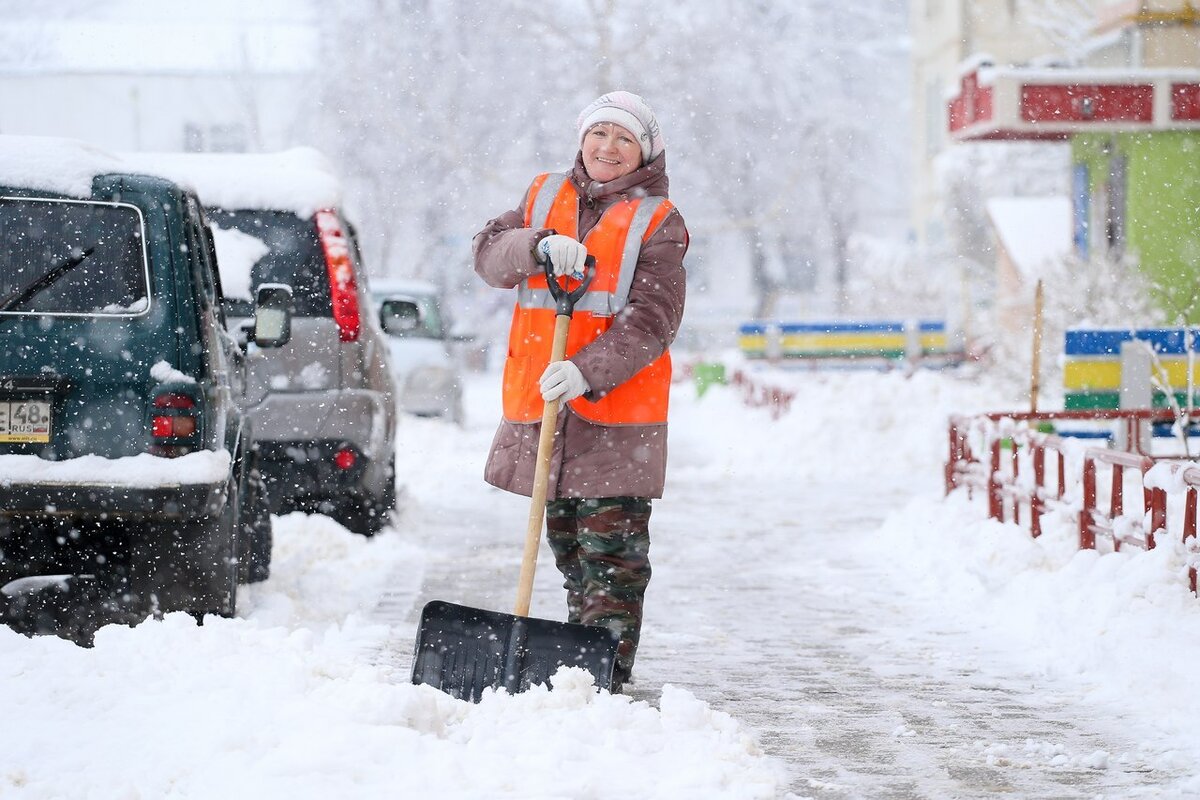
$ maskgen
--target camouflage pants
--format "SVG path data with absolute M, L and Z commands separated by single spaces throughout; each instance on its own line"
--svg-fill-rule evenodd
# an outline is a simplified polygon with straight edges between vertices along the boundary
M 592 499 L 565 498 L 547 502 L 547 537 L 567 592 L 568 621 L 608 627 L 620 636 L 617 669 L 627 677 L 631 672 L 640 632 L 644 594 L 651 576 L 648 521 L 652 511 L 649 498 L 629 497 Z

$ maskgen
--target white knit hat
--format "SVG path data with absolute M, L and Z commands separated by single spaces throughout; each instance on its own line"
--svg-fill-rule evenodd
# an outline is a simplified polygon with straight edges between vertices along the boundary
M 624 91 L 614 91 L 603 95 L 586 106 L 580 114 L 577 124 L 581 144 L 588 130 L 596 124 L 605 122 L 614 123 L 627 129 L 636 136 L 641 148 L 643 165 L 659 157 L 665 147 L 665 142 L 653 111 L 641 96 Z

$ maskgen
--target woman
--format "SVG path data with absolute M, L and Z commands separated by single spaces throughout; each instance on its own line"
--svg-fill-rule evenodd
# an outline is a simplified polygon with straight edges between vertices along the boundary
M 580 148 L 570 172 L 537 176 L 518 207 L 490 221 L 473 239 L 476 272 L 492 287 L 518 290 L 504 374 L 504 413 L 485 468 L 485 480 L 499 488 L 531 496 L 543 401 L 561 400 L 547 495 L 547 536 L 567 591 L 568 621 L 607 626 L 620 636 L 614 690 L 630 680 L 641 625 L 643 598 L 652 571 L 648 559 L 651 500 L 662 496 L 667 452 L 667 397 L 670 379 L 669 346 L 677 334 L 685 301 L 684 257 L 689 241 L 684 221 L 669 200 L 663 138 L 652 110 L 640 96 L 621 91 L 602 95 L 586 107 L 577 120 Z M 588 253 L 596 257 L 596 274 L 585 297 L 576 306 L 565 360 L 547 364 L 555 311 L 546 302 L 544 266 L 548 259 L 556 276 L 581 277 Z

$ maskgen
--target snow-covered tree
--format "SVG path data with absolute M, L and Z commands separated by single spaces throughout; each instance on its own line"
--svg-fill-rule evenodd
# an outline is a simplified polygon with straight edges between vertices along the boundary
M 1081 57 L 1084 46 L 1092 36 L 1095 22 L 1095 9 L 1102 0 L 1017 0 L 1017 8 L 1022 18 L 1041 31 L 1054 46 L 1054 50 L 1068 63 L 1077 62 Z
M 694 233 L 689 280 L 714 295 L 739 291 L 753 295 L 761 312 L 776 292 L 817 287 L 830 295 L 845 287 L 849 238 L 859 230 L 878 228 L 880 215 L 903 217 L 905 160 L 905 9 L 901 0 L 852 9 L 835 0 L 778 2 L 723 0 L 653 9 L 629 0 L 492 0 L 351 0 L 330 10 L 324 65 L 325 142 L 350 179 L 372 259 L 387 274 L 459 277 L 446 285 L 469 281 L 469 236 L 491 216 L 516 205 L 528 179 L 538 171 L 568 167 L 578 146 L 574 124 L 577 110 L 602 91 L 624 88 L 646 96 L 664 124 L 674 197 Z

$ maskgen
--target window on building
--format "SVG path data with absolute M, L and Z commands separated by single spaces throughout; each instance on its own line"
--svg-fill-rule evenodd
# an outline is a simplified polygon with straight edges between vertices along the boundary
M 184 124 L 183 148 L 185 152 L 200 152 L 204 151 L 204 134 L 201 126 L 190 123 Z
M 185 123 L 183 133 L 183 149 L 187 152 L 247 152 L 249 137 L 245 124 L 207 124 Z
M 1091 196 L 1089 170 L 1086 163 L 1076 163 L 1073 168 L 1072 175 L 1073 237 L 1075 251 L 1078 257 L 1087 260 L 1090 248 L 1089 224 Z
M 1125 223 L 1126 211 L 1126 188 L 1127 160 L 1125 155 L 1116 155 L 1109 161 L 1109 172 L 1107 202 L 1106 227 L 1105 233 L 1108 252 L 1113 258 L 1119 259 L 1124 255 L 1126 239 Z

